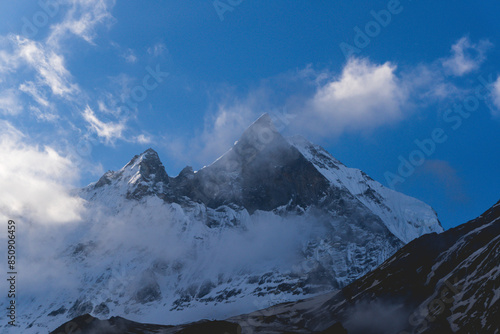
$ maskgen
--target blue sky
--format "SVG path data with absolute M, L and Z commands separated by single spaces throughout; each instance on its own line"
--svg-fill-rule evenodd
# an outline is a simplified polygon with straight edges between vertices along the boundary
M 225 152 L 252 121 L 265 111 L 271 115 L 284 135 L 299 134 L 322 146 L 348 166 L 359 168 L 385 185 L 425 201 L 437 211 L 445 229 L 476 217 L 499 199 L 500 47 L 498 24 L 499 2 L 473 3 L 466 1 L 381 1 L 351 2 L 226 0 L 170 1 L 55 0 L 21 1 L 0 3 L 0 137 L 3 160 L 0 176 L 1 189 L 12 189 L 1 197 L 4 211 L 40 210 L 56 202 L 62 208 L 73 206 L 72 200 L 55 192 L 95 181 L 104 171 L 120 169 L 131 157 L 151 147 L 158 151 L 170 176 L 176 175 L 186 164 L 199 169 Z

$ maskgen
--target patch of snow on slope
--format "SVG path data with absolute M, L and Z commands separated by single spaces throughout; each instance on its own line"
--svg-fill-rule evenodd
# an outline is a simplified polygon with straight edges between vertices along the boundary
M 304 138 L 299 136 L 293 136 L 287 140 L 302 153 L 304 157 L 313 163 L 317 170 L 321 173 L 333 184 L 340 187 L 344 186 L 359 200 L 375 214 L 381 218 L 389 230 L 401 240 L 406 243 L 424 234 L 435 232 L 439 233 L 443 231 L 435 212 L 430 206 L 416 199 L 387 188 L 372 179 L 359 169 L 349 168 L 333 157 L 320 146 L 312 144 Z

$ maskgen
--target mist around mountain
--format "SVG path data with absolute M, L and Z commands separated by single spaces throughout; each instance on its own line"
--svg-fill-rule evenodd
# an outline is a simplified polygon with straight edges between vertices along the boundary
M 75 196 L 86 202 L 83 222 L 74 225 L 33 227 L 22 242 L 33 247 L 25 249 L 22 278 L 23 294 L 19 297 L 18 324 L 23 333 L 44 333 L 71 319 L 87 314 L 97 318 L 119 316 L 133 321 L 173 325 L 204 319 L 223 319 L 286 302 L 294 301 L 341 289 L 376 268 L 407 243 L 424 234 L 443 231 L 435 211 L 425 203 L 384 187 L 360 170 L 348 168 L 322 148 L 301 137 L 285 138 L 276 130 L 269 115 L 263 115 L 248 128 L 234 146 L 213 163 L 197 171 L 187 166 L 175 178 L 168 175 L 157 153 L 152 148 L 135 156 L 122 169 L 105 173 L 100 179 L 86 187 L 75 191 Z
M 434 233 L 422 236 L 406 245 L 376 269 L 340 290 L 299 301 L 285 303 L 247 314 L 232 317 L 221 323 L 215 323 L 205 320 L 179 326 L 161 326 L 162 333 L 186 333 L 195 328 L 198 333 L 307 333 L 352 334 L 379 333 L 396 334 L 423 333 L 431 334 L 462 333 L 477 333 L 494 334 L 499 332 L 500 294 L 500 260 L 499 256 L 500 236 L 500 201 L 476 219 L 439 234 Z M 87 315 L 75 320 L 82 332 L 100 334 L 122 333 L 131 329 L 135 333 L 153 333 L 153 326 L 128 322 L 124 319 L 112 319 L 100 321 Z M 59 334 L 64 325 L 51 333 Z M 214 330 L 215 326 L 226 326 L 221 328 Z M 87 323 L 82 323 L 82 319 L 86 319 Z

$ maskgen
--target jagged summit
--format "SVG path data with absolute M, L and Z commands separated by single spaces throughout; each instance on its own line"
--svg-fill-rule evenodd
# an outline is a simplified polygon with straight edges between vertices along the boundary
M 139 199 L 145 196 L 158 194 L 163 192 L 170 182 L 170 178 L 166 172 L 157 152 L 151 148 L 149 148 L 141 154 L 134 156 L 124 167 L 117 171 L 109 171 L 102 176 L 96 184 L 88 186 L 86 189 L 92 191 L 96 194 L 95 190 L 105 186 L 112 186 L 119 193 L 123 194 L 130 199 Z
M 269 115 L 264 113 L 244 131 L 237 142 L 224 154 L 204 169 L 222 169 L 228 172 L 241 172 L 243 167 L 248 163 L 255 159 L 258 154 L 271 146 L 281 146 L 281 149 L 289 148 L 284 139 L 275 127 Z
M 363 212 L 364 220 L 375 226 L 382 225 L 382 229 L 386 228 L 400 240 L 406 243 L 422 234 L 443 231 L 433 209 L 425 203 L 387 188 L 372 179 L 362 171 L 344 165 L 323 148 L 310 142 L 301 136 L 295 136 L 285 139 L 274 126 L 271 117 L 267 114 L 263 114 L 245 130 L 238 141 L 223 155 L 210 165 L 195 173 L 190 166 L 185 168 L 175 177 L 169 177 L 157 153 L 151 148 L 136 156 L 119 171 L 107 173 L 91 188 L 95 189 L 113 184 L 129 199 L 139 199 L 145 196 L 157 196 L 168 202 L 182 203 L 188 199 L 215 209 L 225 204 L 244 208 L 251 214 L 258 210 L 269 211 L 285 206 L 289 209 L 318 206 L 346 217 Z
M 271 117 L 266 113 L 264 113 L 253 123 L 244 131 L 239 140 L 238 143 L 248 144 L 257 142 L 263 144 L 271 142 L 273 138 L 279 134 L 272 121 Z
M 208 205 L 215 208 L 221 205 L 230 204 L 236 204 L 243 207 L 252 213 L 258 210 L 268 211 L 284 205 L 307 207 L 326 195 L 330 191 L 328 182 L 298 150 L 287 142 L 274 126 L 270 116 L 264 114 L 245 130 L 240 138 L 231 149 L 213 163 L 199 171 L 195 176 L 197 190 L 191 196 L 201 200 Z
M 161 161 L 157 152 L 151 148 L 146 149 L 142 154 L 136 155 L 121 169 L 133 168 L 136 166 L 155 166 L 162 165 Z

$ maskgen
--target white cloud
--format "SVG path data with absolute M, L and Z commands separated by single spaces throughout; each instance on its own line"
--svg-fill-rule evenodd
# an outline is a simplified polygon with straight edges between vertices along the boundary
M 147 136 L 143 134 L 139 135 L 134 138 L 134 141 L 140 144 L 148 144 L 152 142 L 152 140 L 150 136 Z
M 11 53 L 7 52 L 4 50 L 0 50 L 0 73 L 12 72 L 18 65 L 18 57 L 17 57 Z M 2 80 L 2 78 L 0 78 L 0 83 Z
M 442 60 L 442 65 L 447 73 L 457 76 L 462 76 L 473 71 L 477 70 L 486 58 L 485 54 L 488 49 L 492 47 L 492 44 L 487 40 L 481 40 L 476 44 L 471 42 L 468 37 L 463 37 L 453 45 L 451 49 L 452 55 L 448 58 Z
M 123 123 L 104 122 L 98 119 L 98 118 L 93 111 L 88 105 L 84 110 L 83 115 L 84 119 L 88 122 L 92 130 L 96 132 L 98 136 L 104 138 L 107 143 L 113 143 L 115 139 L 123 139 L 123 132 L 125 129 L 125 124 Z
M 229 149 L 239 137 L 242 133 L 258 116 L 250 105 L 238 103 L 236 105 L 228 106 L 220 106 L 217 114 L 206 119 L 204 132 L 201 137 L 202 149 L 199 156 L 205 162 L 213 160 L 217 158 Z
M 8 89 L 0 92 L 0 113 L 11 115 L 16 115 L 20 113 L 23 109 L 21 102 L 18 97 L 16 92 L 12 89 Z
M 398 121 L 404 117 L 401 107 L 407 98 L 406 90 L 395 74 L 396 67 L 390 63 L 380 65 L 374 64 L 365 59 L 359 59 L 351 58 L 345 66 L 339 78 L 333 78 L 319 88 L 315 94 L 306 104 L 306 108 L 302 115 L 300 125 L 309 128 L 313 133 L 325 135 L 337 135 L 345 131 L 372 129 L 390 123 Z
M 71 75 L 64 65 L 64 58 L 40 43 L 18 36 L 11 38 L 18 48 L 16 54 L 28 64 L 37 72 L 39 81 L 49 87 L 54 95 L 65 97 L 73 94 L 79 90 L 76 84 L 71 83 Z
M 70 160 L 60 155 L 53 149 L 47 146 L 41 149 L 37 146 L 27 143 L 27 137 L 7 122 L 3 121 L 0 124 L 0 156 L 5 157 L 0 164 L 0 212 L 1 220 L 22 218 L 24 222 L 55 224 L 71 222 L 80 220 L 83 207 L 83 200 L 70 195 L 68 190 L 78 178 L 78 170 Z
M 163 146 L 171 157 L 181 163 L 183 168 L 185 163 L 194 164 L 208 164 L 218 158 L 233 146 L 234 142 L 239 139 L 244 130 L 261 115 L 265 111 L 259 103 L 258 93 L 253 92 L 243 100 L 234 99 L 220 104 L 214 113 L 207 114 L 204 121 L 204 127 L 202 131 L 191 136 L 176 136 L 172 134 L 164 135 L 162 140 Z
M 51 26 L 52 31 L 47 40 L 47 44 L 57 48 L 59 48 L 62 40 L 72 34 L 77 36 L 92 44 L 96 34 L 95 31 L 95 27 L 100 24 L 113 22 L 113 18 L 110 12 L 111 8 L 115 6 L 115 0 L 70 0 L 69 3 L 71 7 L 67 12 L 62 22 Z
M 42 110 L 39 108 L 35 106 L 30 106 L 29 109 L 34 116 L 35 116 L 37 120 L 47 122 L 54 122 L 59 120 L 60 118 L 57 114 L 51 111 L 46 110 Z
M 311 135 L 327 137 L 336 136 L 345 131 L 357 131 L 371 129 L 401 120 L 404 116 L 402 109 L 408 95 L 405 87 L 395 73 L 396 67 L 389 63 L 379 65 L 371 63 L 367 60 L 351 59 L 346 65 L 339 77 L 334 77 L 327 71 L 314 71 L 310 68 L 277 78 L 273 85 L 284 86 L 291 81 L 307 82 L 305 89 L 300 89 L 297 95 L 289 97 L 285 101 L 285 108 L 288 102 L 292 107 L 284 114 L 276 110 L 284 110 L 283 106 L 274 105 L 273 86 L 269 87 L 265 85 L 251 92 L 245 98 L 236 98 L 229 93 L 222 98 L 226 101 L 217 106 L 216 112 L 206 117 L 203 132 L 190 138 L 181 138 L 170 135 L 164 137 L 164 146 L 171 157 L 178 160 L 207 164 L 229 150 L 246 128 L 262 114 L 266 112 L 278 119 L 277 127 L 284 132 L 286 127 L 295 127 L 294 132 L 307 132 Z M 232 91 L 227 86 L 223 91 Z M 304 91 L 311 92 L 304 96 Z M 298 88 L 304 87 L 297 83 Z
M 493 83 L 492 88 L 492 101 L 496 109 L 492 109 L 492 115 L 496 117 L 500 117 L 500 77 L 498 77 L 496 81 Z

